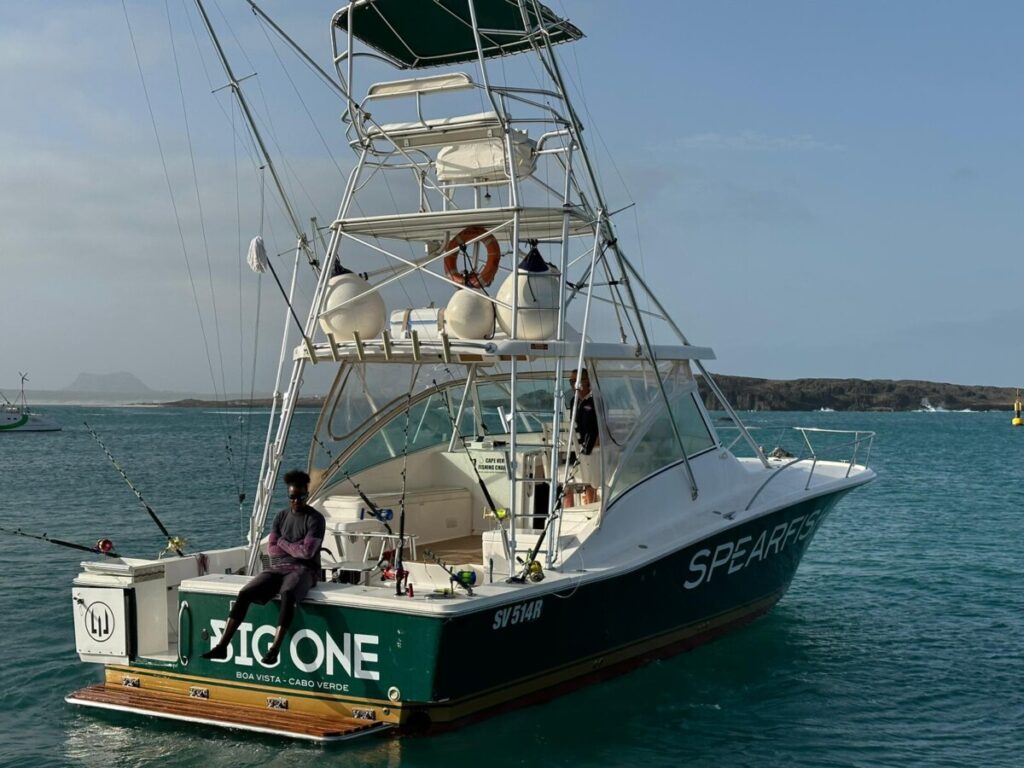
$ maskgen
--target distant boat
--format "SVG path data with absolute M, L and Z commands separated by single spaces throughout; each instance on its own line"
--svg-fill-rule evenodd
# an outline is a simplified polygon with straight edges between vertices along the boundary
M 9 432 L 28 432 L 59 431 L 63 428 L 56 422 L 30 410 L 25 393 L 25 384 L 28 379 L 27 374 L 18 372 L 21 377 L 21 386 L 20 395 L 17 401 L 13 402 L 0 392 L 4 402 L 0 407 L 0 433 Z

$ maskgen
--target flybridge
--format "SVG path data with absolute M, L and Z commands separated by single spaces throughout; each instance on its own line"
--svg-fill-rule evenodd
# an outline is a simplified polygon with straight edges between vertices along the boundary
M 412 2 L 408 0 L 356 0 L 335 15 L 334 25 L 350 33 L 399 69 L 416 69 L 473 61 L 531 50 L 542 37 L 553 44 L 580 39 L 584 35 L 576 26 L 560 18 L 544 5 L 534 2 L 522 4 L 513 0 L 477 0 L 470 4 L 462 0 L 435 0 L 431 2 Z

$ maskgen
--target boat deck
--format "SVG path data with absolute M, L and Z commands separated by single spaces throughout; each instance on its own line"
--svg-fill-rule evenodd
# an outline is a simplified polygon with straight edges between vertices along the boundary
M 451 563 L 478 563 L 483 562 L 482 551 L 482 538 L 480 534 L 466 536 L 443 540 L 417 546 L 417 557 L 409 561 L 423 563 L 432 563 L 436 560 L 426 554 L 427 549 L 438 558 Z
M 109 686 L 101 683 L 78 690 L 65 698 L 68 703 L 190 722 L 300 738 L 321 742 L 339 741 L 372 734 L 392 727 L 391 723 L 341 717 L 327 718 L 280 709 L 260 709 L 165 692 L 149 692 L 138 688 Z

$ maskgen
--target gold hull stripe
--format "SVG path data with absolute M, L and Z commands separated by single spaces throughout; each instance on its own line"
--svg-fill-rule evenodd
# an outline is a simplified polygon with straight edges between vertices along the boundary
M 372 709 L 379 721 L 401 723 L 404 715 L 411 711 L 428 711 L 433 722 L 449 723 L 485 710 L 601 670 L 716 629 L 768 609 L 782 593 L 772 593 L 749 603 L 680 629 L 638 640 L 530 677 L 524 678 L 440 704 L 393 702 L 381 699 L 287 689 L 240 681 L 227 681 L 169 671 L 127 666 L 111 665 L 106 668 L 106 684 L 114 686 L 123 685 L 125 678 L 137 677 L 146 690 L 188 695 L 190 686 L 201 686 L 208 689 L 211 700 L 264 709 L 267 697 L 286 697 L 290 708 L 299 713 L 321 716 L 351 716 L 352 709 Z

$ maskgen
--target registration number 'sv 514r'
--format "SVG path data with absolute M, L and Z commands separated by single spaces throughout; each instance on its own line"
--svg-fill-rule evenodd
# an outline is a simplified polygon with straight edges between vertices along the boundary
M 533 601 L 519 604 L 500 609 L 495 614 L 492 629 L 496 630 L 521 623 L 535 621 L 541 616 L 543 599 Z

